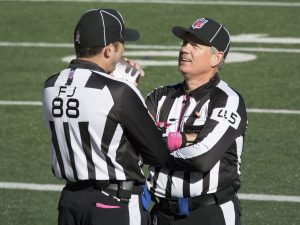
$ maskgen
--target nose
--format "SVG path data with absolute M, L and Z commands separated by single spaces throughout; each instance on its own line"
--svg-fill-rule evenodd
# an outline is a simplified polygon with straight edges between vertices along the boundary
M 180 48 L 180 53 L 187 53 L 189 50 L 189 43 L 187 42 L 183 42 Z

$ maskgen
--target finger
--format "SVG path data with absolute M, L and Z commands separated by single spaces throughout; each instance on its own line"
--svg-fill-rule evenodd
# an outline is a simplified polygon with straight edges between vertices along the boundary
M 198 118 L 202 117 L 201 116 L 200 112 L 195 112 L 195 116 Z
M 145 76 L 145 73 L 143 69 L 140 69 L 140 76 L 143 77 Z
M 127 62 L 134 68 L 140 71 L 140 76 L 144 77 L 145 76 L 145 72 L 144 71 L 141 67 L 140 64 L 134 61 L 127 59 L 129 58 L 124 58 L 124 60 L 128 60 L 125 62 Z
M 144 72 L 139 63 L 132 61 L 133 65 L 134 68 L 140 71 L 142 77 L 143 75 L 144 77 Z
M 131 61 L 127 58 L 122 58 L 122 60 L 123 60 L 127 62 Z
M 127 63 L 133 67 L 135 67 L 135 63 L 136 64 L 134 61 L 127 58 L 123 58 L 123 60 L 127 62 Z

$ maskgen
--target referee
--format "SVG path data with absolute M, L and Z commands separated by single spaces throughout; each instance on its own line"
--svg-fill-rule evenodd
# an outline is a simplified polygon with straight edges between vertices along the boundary
M 173 34 L 183 41 L 179 51 L 178 68 L 185 80 L 177 84 L 157 88 L 147 97 L 146 104 L 157 124 L 168 139 L 168 145 L 172 153 L 165 167 L 150 167 L 149 188 L 153 198 L 156 203 L 151 212 L 154 225 L 240 225 L 241 208 L 236 193 L 240 186 L 240 163 L 247 123 L 247 118 L 245 105 L 241 95 L 220 79 L 218 72 L 222 67 L 230 46 L 230 35 L 224 26 L 208 18 L 198 18 L 189 28 L 173 27 Z M 197 137 L 193 143 L 186 143 L 181 133 L 197 134 Z
M 169 152 L 160 132 L 155 125 L 147 109 L 139 92 L 134 86 L 114 78 L 110 74 L 124 53 L 124 41 L 135 41 L 139 39 L 139 32 L 133 29 L 125 28 L 124 22 L 120 13 L 112 9 L 94 9 L 85 13 L 80 19 L 74 31 L 74 45 L 77 58 L 71 61 L 69 67 L 52 76 L 45 81 L 43 91 L 43 106 L 45 118 L 52 142 L 52 169 L 55 176 L 66 181 L 66 185 L 62 191 L 58 207 L 59 212 L 58 225 L 147 225 L 148 219 L 142 208 L 140 196 L 145 179 L 142 169 L 143 164 L 161 167 L 166 162 Z

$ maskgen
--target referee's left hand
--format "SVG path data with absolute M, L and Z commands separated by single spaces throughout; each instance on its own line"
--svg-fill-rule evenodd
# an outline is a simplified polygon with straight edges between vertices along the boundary
M 123 60 L 130 64 L 131 66 L 140 71 L 140 73 L 138 77 L 136 79 L 134 83 L 135 86 L 138 86 L 140 78 L 140 77 L 144 77 L 145 76 L 145 72 L 144 71 L 141 67 L 140 64 L 134 61 L 127 58 L 123 58 Z

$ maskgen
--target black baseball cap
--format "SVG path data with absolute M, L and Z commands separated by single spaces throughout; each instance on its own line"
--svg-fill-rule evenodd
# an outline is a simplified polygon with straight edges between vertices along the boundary
M 225 59 L 227 55 L 230 47 L 230 35 L 229 33 L 223 25 L 211 19 L 207 18 L 198 18 L 192 25 L 192 26 L 187 29 L 182 27 L 176 26 L 172 29 L 173 34 L 181 39 L 184 39 L 187 34 L 189 33 L 193 35 L 197 38 L 202 42 L 210 46 L 213 46 L 220 51 L 224 52 L 224 57 Z
M 136 29 L 125 28 L 124 21 L 120 13 L 113 9 L 93 9 L 88 11 L 81 17 L 76 26 L 74 33 L 74 44 L 85 47 L 102 47 L 106 46 L 111 43 L 118 41 L 137 41 L 140 37 L 139 33 Z

